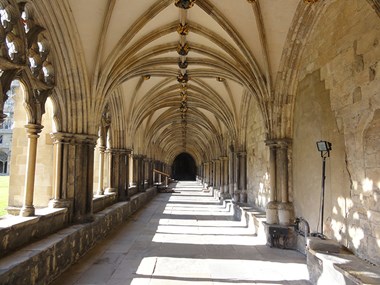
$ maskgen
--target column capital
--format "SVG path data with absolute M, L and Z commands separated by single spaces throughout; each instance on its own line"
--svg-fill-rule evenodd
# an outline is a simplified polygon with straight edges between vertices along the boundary
M 281 139 L 269 139 L 265 141 L 266 145 L 271 148 L 288 148 L 291 144 L 291 139 L 287 138 L 283 138 Z
M 224 161 L 227 160 L 228 160 L 228 156 L 221 156 L 219 159 Z
M 43 127 L 42 125 L 38 124 L 27 124 L 23 127 L 25 127 L 28 134 L 28 137 L 34 137 L 38 138 L 39 136 L 38 134 L 42 131 Z
M 54 133 L 50 133 L 51 138 L 53 139 L 53 143 L 57 143 L 62 142 L 60 143 L 77 144 L 93 144 L 95 145 L 98 138 L 98 136 L 97 135 L 85 134 L 67 133 L 63 132 L 56 132 Z

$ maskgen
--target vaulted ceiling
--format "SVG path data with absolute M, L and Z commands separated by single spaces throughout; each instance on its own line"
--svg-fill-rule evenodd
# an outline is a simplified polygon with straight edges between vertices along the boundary
M 93 90 L 99 94 L 99 101 L 104 100 L 104 104 L 100 104 L 101 108 L 112 102 L 113 98 L 118 98 L 112 109 L 113 120 L 117 117 L 124 132 L 122 139 L 131 141 L 131 147 L 145 153 L 148 146 L 154 146 L 165 154 L 170 162 L 180 153 L 186 151 L 198 160 L 207 153 L 213 153 L 215 146 L 222 147 L 229 140 L 238 141 L 249 101 L 254 99 L 257 104 L 262 104 L 270 94 L 279 66 L 285 41 L 296 10 L 302 0 L 197 0 L 194 6 L 184 9 L 176 6 L 174 2 L 185 5 L 193 1 L 153 0 L 69 0 L 82 46 L 82 51 L 89 76 L 92 80 Z M 136 136 L 142 141 L 137 143 Z

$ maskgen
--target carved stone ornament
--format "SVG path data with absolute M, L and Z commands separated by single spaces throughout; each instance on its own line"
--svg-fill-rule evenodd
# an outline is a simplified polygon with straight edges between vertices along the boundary
M 188 9 L 194 6 L 194 5 L 196 1 L 197 0 L 175 0 L 175 6 L 182 9 Z
M 183 24 L 179 23 L 177 30 L 178 34 L 184 36 L 188 35 L 189 31 L 189 27 L 188 24 L 181 25 Z
M 188 43 L 186 43 L 183 45 L 180 44 L 182 43 L 178 43 L 177 47 L 177 51 L 179 55 L 184 56 L 186 56 L 187 55 L 189 51 L 189 47 Z
M 180 60 L 178 63 L 179 68 L 182 69 L 186 69 L 188 66 L 188 62 L 186 60 L 182 61 Z
M 188 75 L 186 72 L 185 74 L 181 75 L 183 74 L 179 74 L 177 77 L 178 82 L 183 83 L 184 83 L 188 82 L 189 78 L 188 79 Z

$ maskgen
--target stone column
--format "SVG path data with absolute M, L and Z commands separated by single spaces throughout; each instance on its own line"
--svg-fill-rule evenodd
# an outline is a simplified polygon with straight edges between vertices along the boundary
M 80 223 L 91 221 L 93 220 L 92 206 L 93 200 L 93 182 L 94 150 L 97 138 L 97 135 L 74 134 L 66 133 L 53 133 L 52 136 L 56 142 L 55 149 L 56 152 L 55 157 L 54 200 L 50 205 L 53 207 L 60 207 L 65 206 L 69 207 L 70 219 L 71 222 Z
M 150 159 L 148 161 L 148 187 L 152 187 L 153 185 L 153 161 L 154 160 Z
M 105 190 L 105 193 L 109 194 L 112 193 L 116 193 L 117 191 L 115 177 L 117 172 L 115 171 L 116 161 L 116 157 L 115 152 L 112 148 L 108 148 L 106 151 L 106 153 L 108 157 L 108 169 L 107 167 L 108 175 L 108 186 Z
M 63 190 L 63 185 L 67 185 L 67 177 L 68 153 L 71 136 L 67 136 L 67 134 L 61 133 L 50 133 L 51 137 L 53 141 L 53 149 L 54 147 L 53 156 L 53 166 L 54 170 L 53 179 L 53 199 L 50 200 L 48 206 L 51 208 L 71 208 L 72 200 L 67 199 L 67 192 Z
M 132 153 L 130 152 L 128 155 L 128 165 L 129 181 L 129 187 L 133 187 L 134 186 L 133 181 L 134 183 L 134 157 Z
M 128 196 L 128 186 L 129 182 L 128 167 L 128 159 L 129 151 L 124 149 L 120 149 L 119 151 L 118 149 L 118 167 L 119 171 L 118 176 L 118 199 L 119 201 L 123 201 L 127 200 Z
M 276 180 L 276 162 L 277 146 L 275 142 L 271 140 L 267 140 L 266 143 L 270 150 L 269 165 L 270 187 L 270 200 L 266 206 L 266 222 L 269 224 L 278 224 L 279 220 L 278 219 L 278 208 Z
M 39 124 L 29 124 L 25 126 L 28 136 L 27 157 L 26 170 L 24 196 L 23 205 L 20 211 L 20 215 L 25 217 L 29 216 L 33 216 L 35 213 L 35 209 L 33 204 L 34 188 L 35 173 L 37 150 L 37 144 L 38 138 L 43 126 Z
M 293 223 L 294 215 L 293 204 L 289 202 L 288 175 L 288 153 L 289 141 L 285 140 L 281 140 L 277 142 L 279 146 L 277 149 L 277 185 L 278 189 L 281 194 L 281 202 L 278 209 L 279 223 L 283 225 L 288 225 Z
M 234 152 L 233 155 L 233 179 L 234 177 L 233 186 L 233 199 L 235 202 L 239 202 L 240 200 L 240 193 L 239 189 L 240 185 L 240 169 L 239 156 L 237 152 Z
M 138 163 L 139 162 L 138 159 L 138 155 L 135 155 L 134 153 L 133 158 L 133 169 L 132 184 L 134 188 L 135 186 L 138 190 L 139 185 L 138 184 L 138 178 L 139 180 L 138 176 L 139 172 Z
M 270 147 L 270 181 L 271 185 L 270 202 L 266 205 L 267 219 L 267 224 L 274 224 L 278 223 L 284 225 L 288 225 L 293 223 L 294 213 L 293 203 L 289 202 L 288 186 L 288 148 L 290 145 L 290 141 L 286 139 L 279 139 L 275 140 L 269 140 L 265 143 Z
M 239 166 L 240 174 L 240 191 L 241 189 L 240 196 L 240 202 L 242 203 L 246 203 L 247 201 L 247 167 L 246 152 L 240 152 L 239 155 L 239 162 L 240 168 Z
M 229 175 L 228 173 L 229 181 L 229 194 L 232 199 L 234 191 L 235 185 L 235 159 L 234 152 L 231 150 L 229 154 Z
M 99 171 L 98 184 L 97 195 L 103 195 L 104 193 L 104 164 L 105 146 L 99 146 Z
M 223 199 L 227 199 L 230 198 L 229 192 L 229 188 L 228 173 L 229 173 L 228 166 L 228 157 L 221 157 L 221 164 L 222 184 L 222 191 L 221 189 L 222 197 Z

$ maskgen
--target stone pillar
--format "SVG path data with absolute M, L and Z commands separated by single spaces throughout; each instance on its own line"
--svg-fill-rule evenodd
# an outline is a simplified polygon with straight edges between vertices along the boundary
M 270 202 L 266 205 L 267 221 L 268 224 L 274 224 L 278 223 L 284 225 L 288 225 L 293 223 L 294 213 L 293 203 L 289 202 L 288 186 L 288 148 L 290 144 L 290 141 L 286 139 L 279 139 L 277 140 L 269 140 L 265 143 L 270 147 L 270 181 L 271 185 Z
M 93 220 L 92 206 L 93 200 L 93 186 L 94 152 L 97 136 L 93 135 L 62 133 L 53 133 L 52 136 L 55 142 L 55 150 L 54 197 L 53 201 L 50 205 L 53 207 L 60 207 L 64 206 L 69 207 L 70 217 L 70 221 L 80 223 L 91 221 Z
M 240 177 L 240 169 L 239 156 L 238 152 L 234 152 L 233 155 L 233 179 L 234 177 L 233 186 L 233 199 L 235 202 L 239 202 L 240 200 Z
M 247 201 L 247 165 L 246 152 L 240 152 L 239 154 L 239 158 L 240 184 L 240 202 L 242 203 L 246 203 Z
M 99 146 L 99 171 L 98 184 L 97 195 L 103 195 L 104 193 L 104 162 L 105 148 L 106 150 L 105 146 Z
M 33 204 L 34 188 L 35 173 L 37 150 L 37 144 L 38 138 L 43 126 L 39 124 L 29 124 L 25 126 L 28 136 L 27 157 L 26 170 L 24 196 L 23 205 L 20 211 L 20 215 L 25 217 L 29 216 L 33 216 L 35 213 L 35 209 Z
M 133 154 L 130 152 L 128 155 L 128 165 L 129 187 L 132 187 L 133 185 L 134 177 L 133 179 L 134 171 L 134 163 Z
M 119 151 L 118 149 L 118 171 L 119 169 L 118 176 L 118 183 L 117 187 L 118 191 L 118 200 L 120 201 L 124 201 L 128 199 L 128 188 L 129 180 L 128 159 L 129 151 L 124 149 L 120 149 Z
M 138 168 L 138 155 L 135 155 L 134 153 L 133 158 L 133 169 L 132 182 L 132 186 L 137 188 L 138 190 L 138 173 L 139 175 Z
M 109 194 L 111 193 L 115 193 L 117 192 L 116 183 L 116 178 L 115 180 L 116 174 L 118 172 L 115 171 L 116 165 L 116 157 L 115 152 L 112 148 L 108 148 L 105 152 L 106 152 L 108 159 L 108 165 L 107 169 L 108 173 L 108 186 L 105 190 L 105 193 Z
M 232 199 L 234 191 L 235 185 L 235 158 L 233 150 L 231 150 L 229 154 L 229 172 L 228 176 L 229 178 L 229 194 Z
M 269 224 L 278 224 L 278 208 L 276 180 L 276 163 L 277 145 L 273 142 L 275 141 L 267 141 L 266 144 L 270 149 L 269 165 L 270 187 L 270 200 L 266 206 L 266 222 Z
M 148 161 L 148 187 L 152 187 L 153 185 L 153 180 L 154 182 L 153 175 L 153 167 L 154 169 L 153 164 L 154 166 L 153 161 L 154 160 L 150 159 Z
M 222 182 L 221 191 L 222 197 L 223 199 L 230 198 L 229 191 L 228 170 L 228 157 L 221 157 L 221 170 Z
M 67 182 L 68 175 L 67 173 L 69 144 L 72 137 L 64 133 L 50 133 L 52 138 L 54 147 L 53 154 L 53 166 L 54 170 L 53 179 L 53 198 L 49 202 L 49 208 L 71 208 L 72 204 L 72 200 L 68 199 L 67 195 L 67 191 L 63 190 L 63 185 L 67 185 L 68 181 Z
M 294 214 L 293 204 L 289 202 L 288 174 L 288 153 L 289 141 L 285 140 L 278 141 L 279 146 L 277 149 L 277 185 L 278 189 L 281 194 L 281 202 L 278 209 L 279 219 L 279 223 L 285 225 L 293 224 Z

